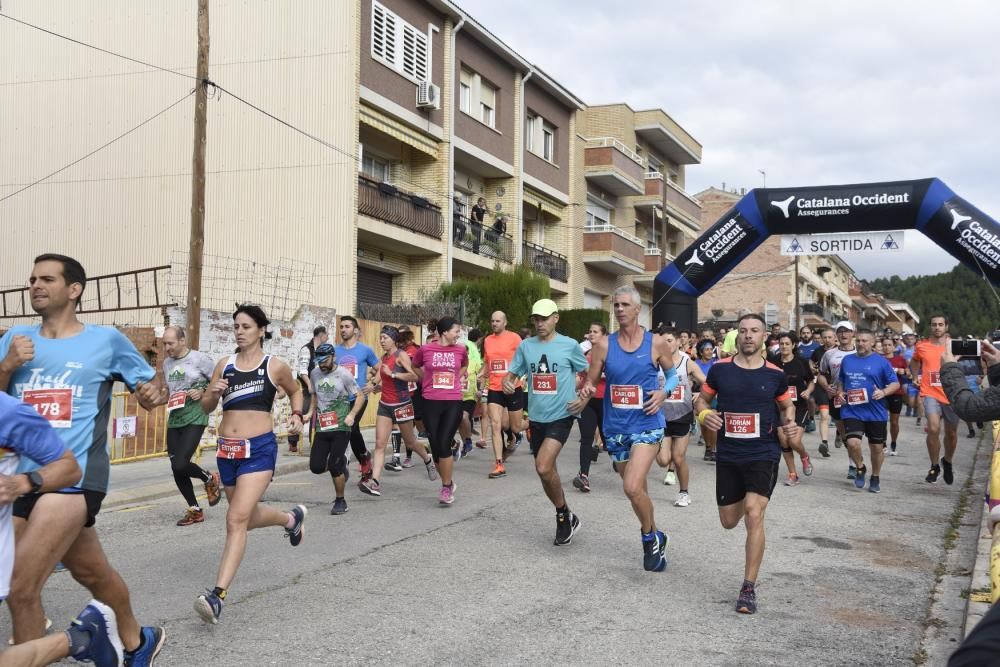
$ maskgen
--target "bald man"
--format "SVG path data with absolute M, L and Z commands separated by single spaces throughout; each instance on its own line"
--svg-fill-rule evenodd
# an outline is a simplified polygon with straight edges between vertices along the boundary
M 525 398 L 522 383 L 518 381 L 513 392 L 506 395 L 503 389 L 503 382 L 516 352 L 522 341 L 519 334 L 507 330 L 507 315 L 500 310 L 491 314 L 491 333 L 484 340 L 484 364 L 479 379 L 488 382 L 487 407 L 492 430 L 492 440 L 496 465 L 488 477 L 492 479 L 504 477 L 506 473 L 504 462 L 508 455 L 516 449 L 522 439 Z M 504 446 L 503 430 L 509 427 L 515 440 L 508 448 Z

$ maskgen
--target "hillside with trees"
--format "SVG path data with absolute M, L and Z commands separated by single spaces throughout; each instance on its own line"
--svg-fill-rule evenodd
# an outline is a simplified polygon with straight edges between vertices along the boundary
M 929 318 L 937 312 L 949 317 L 951 334 L 982 336 L 1000 327 L 1000 303 L 989 283 L 981 276 L 962 265 L 957 265 L 950 272 L 926 276 L 880 278 L 866 282 L 872 291 L 883 294 L 887 299 L 905 301 L 916 311 L 921 320 L 920 333 L 926 334 Z

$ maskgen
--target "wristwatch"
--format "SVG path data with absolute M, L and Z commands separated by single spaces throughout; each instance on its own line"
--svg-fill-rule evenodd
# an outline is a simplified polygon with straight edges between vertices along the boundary
M 44 483 L 44 480 L 37 470 L 26 473 L 24 473 L 31 485 L 30 494 L 35 494 L 39 493 Z

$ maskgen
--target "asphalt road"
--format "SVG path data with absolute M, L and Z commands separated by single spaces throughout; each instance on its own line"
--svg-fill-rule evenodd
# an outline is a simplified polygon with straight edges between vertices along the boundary
M 279 508 L 302 502 L 310 508 L 303 545 L 292 549 L 279 528 L 255 531 L 218 627 L 202 624 L 191 607 L 196 594 L 212 584 L 223 544 L 225 500 L 199 526 L 174 527 L 183 507 L 178 496 L 108 510 L 99 516 L 98 528 L 108 554 L 129 585 L 141 623 L 165 625 L 168 639 L 157 665 L 522 664 L 809 665 L 909 665 L 920 647 L 937 565 L 944 559 L 944 534 L 973 464 L 976 441 L 961 434 L 954 486 L 925 484 L 927 462 L 922 432 L 906 418 L 898 457 L 886 459 L 880 496 L 856 489 L 846 478 L 846 450 L 834 449 L 830 460 L 816 456 L 817 436 L 806 436 L 817 472 L 794 489 L 778 485 L 767 514 L 767 550 L 759 582 L 759 614 L 745 617 L 733 611 L 743 572 L 744 527 L 727 532 L 719 525 L 714 498 L 714 466 L 701 460 L 703 448 L 691 445 L 691 507 L 672 507 L 677 487 L 663 486 L 661 470 L 651 471 L 650 484 L 659 526 L 670 534 L 670 566 L 664 574 L 643 571 L 638 524 L 605 455 L 593 466 L 591 494 L 580 494 L 569 484 L 578 462 L 575 432 L 559 461 L 571 508 L 581 516 L 584 526 L 569 547 L 553 547 L 554 511 L 542 493 L 526 450 L 512 456 L 506 479 L 488 480 L 489 457 L 479 449 L 458 464 L 456 504 L 441 508 L 422 467 L 383 475 L 383 498 L 363 496 L 352 483 L 348 488 L 349 514 L 336 517 L 327 514 L 333 494 L 329 477 L 297 472 L 276 478 L 265 499 Z M 47 613 L 62 626 L 89 596 L 66 574 L 53 575 L 44 594 Z M 0 614 L 0 634 L 9 632 L 8 614 Z

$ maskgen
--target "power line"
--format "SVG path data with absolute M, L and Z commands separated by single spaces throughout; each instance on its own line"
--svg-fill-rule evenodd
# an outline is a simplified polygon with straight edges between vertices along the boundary
M 115 143 L 149 123 L 178 105 L 192 95 L 196 91 L 192 90 L 170 105 L 123 133 L 83 156 L 41 178 L 11 193 L 0 198 L 0 203 L 15 196 L 74 166 Z

